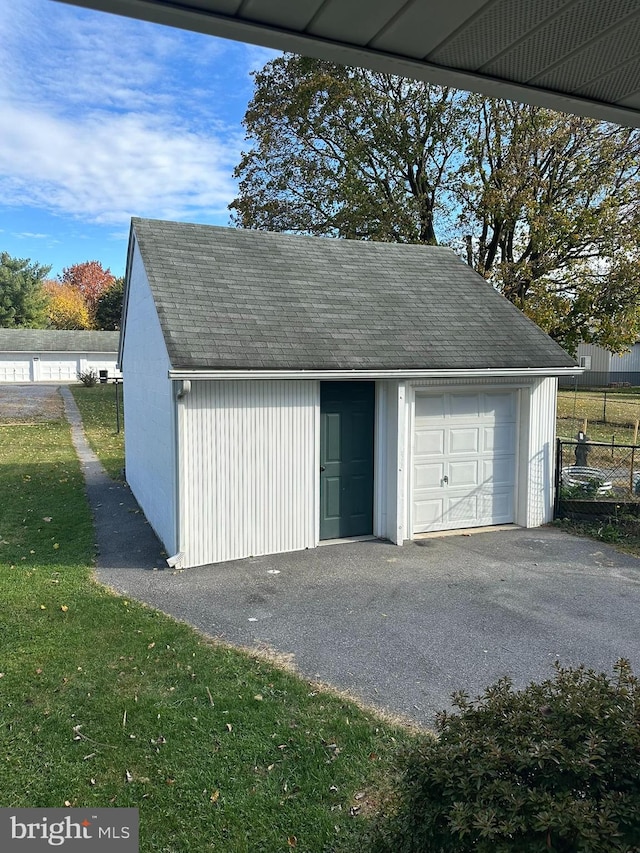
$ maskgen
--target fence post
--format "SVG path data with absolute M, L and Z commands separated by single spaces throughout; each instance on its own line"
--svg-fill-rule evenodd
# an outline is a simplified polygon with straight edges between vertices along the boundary
M 562 443 L 560 438 L 556 438 L 556 452 L 554 484 L 555 486 L 553 515 L 554 521 L 558 516 L 559 512 L 560 494 L 561 466 L 562 468 Z
M 607 396 L 607 392 L 605 389 L 603 399 L 603 423 L 606 424 L 606 410 Z
M 638 443 L 638 432 L 640 424 L 640 420 L 636 419 L 635 423 L 634 436 L 633 444 L 635 447 Z
M 629 490 L 631 495 L 635 494 L 634 493 L 634 466 L 635 444 L 631 450 L 630 475 L 630 479 Z

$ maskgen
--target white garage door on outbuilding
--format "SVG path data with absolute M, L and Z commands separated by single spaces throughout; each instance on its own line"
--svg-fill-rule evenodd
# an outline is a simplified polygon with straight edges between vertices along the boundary
M 105 370 L 109 379 L 122 376 L 116 367 L 119 332 L 109 331 L 2 328 L 0 332 L 0 383 L 57 382 L 75 382 L 80 373 Z
M 68 382 L 75 381 L 81 368 L 81 361 L 76 355 L 72 355 L 65 357 L 41 358 L 39 366 L 39 381 L 57 381 Z
M 18 382 L 19 383 L 31 381 L 31 359 L 25 359 L 9 358 L 6 360 L 0 358 L 0 383 Z
M 514 521 L 515 506 L 517 397 L 514 391 L 488 391 L 469 391 L 457 393 L 416 394 L 413 439 L 413 487 L 412 491 L 413 533 L 419 533 L 509 523 Z

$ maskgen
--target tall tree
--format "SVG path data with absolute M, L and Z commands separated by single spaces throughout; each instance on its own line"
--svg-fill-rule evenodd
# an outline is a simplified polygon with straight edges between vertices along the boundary
M 272 61 L 255 74 L 255 93 L 244 120 L 250 147 L 236 168 L 240 195 L 230 205 L 235 224 L 246 227 L 376 240 L 434 243 L 438 238 L 450 243 L 476 269 L 571 352 L 582 339 L 616 350 L 633 341 L 640 330 L 640 132 L 504 101 L 485 101 L 479 97 L 376 73 L 288 55 Z
M 581 340 L 602 344 L 615 352 L 634 340 L 640 328 L 640 131 L 505 101 L 488 101 L 475 97 L 475 110 L 459 184 L 462 208 L 459 220 L 465 239 L 467 260 L 551 335 L 573 352 Z
M 46 309 L 47 299 L 42 287 L 43 281 L 51 268 L 32 262 L 28 259 L 12 258 L 7 252 L 1 252 L 0 257 L 0 327 L 15 327 L 42 328 L 46 326 Z
M 42 285 L 48 297 L 47 310 L 48 324 L 50 328 L 84 330 L 92 327 L 88 309 L 84 298 L 81 292 L 67 284 L 58 281 L 48 280 Z
M 81 293 L 86 303 L 91 321 L 93 324 L 98 301 L 103 292 L 113 285 L 115 278 L 108 268 L 104 269 L 99 261 L 94 260 L 82 263 L 78 263 L 64 269 L 60 281 Z
M 450 207 L 451 175 L 463 128 L 465 95 L 405 79 L 288 54 L 270 62 L 255 75 L 255 93 L 243 121 L 252 145 L 235 170 L 241 193 L 230 205 L 239 226 L 353 238 L 403 242 L 437 243 L 435 216 Z
M 121 318 L 124 289 L 124 277 L 119 277 L 115 279 L 113 284 L 102 293 L 98 300 L 95 316 L 95 322 L 96 328 L 101 330 L 116 331 L 120 329 Z

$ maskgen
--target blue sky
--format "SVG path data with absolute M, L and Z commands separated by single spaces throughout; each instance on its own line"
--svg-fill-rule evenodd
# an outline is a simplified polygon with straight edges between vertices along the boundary
M 232 173 L 245 142 L 241 121 L 254 88 L 250 72 L 277 54 L 265 49 L 78 8 L 49 0 L 21 0 L 0 4 L 0 251 L 51 266 L 50 278 L 60 274 L 63 268 L 87 260 L 99 260 L 117 276 L 124 273 L 130 216 L 174 219 L 222 225 L 229 224 L 228 204 L 236 195 Z

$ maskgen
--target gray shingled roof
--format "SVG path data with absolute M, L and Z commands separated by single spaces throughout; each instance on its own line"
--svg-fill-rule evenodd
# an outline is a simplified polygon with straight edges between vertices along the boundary
M 134 218 L 132 224 L 155 302 L 173 369 L 407 369 L 551 368 L 576 366 L 571 357 L 447 248 L 319 238 Z
M 117 353 L 120 333 L 108 331 L 49 330 L 35 329 L 18 329 L 0 328 L 0 352 L 66 352 L 89 353 Z

